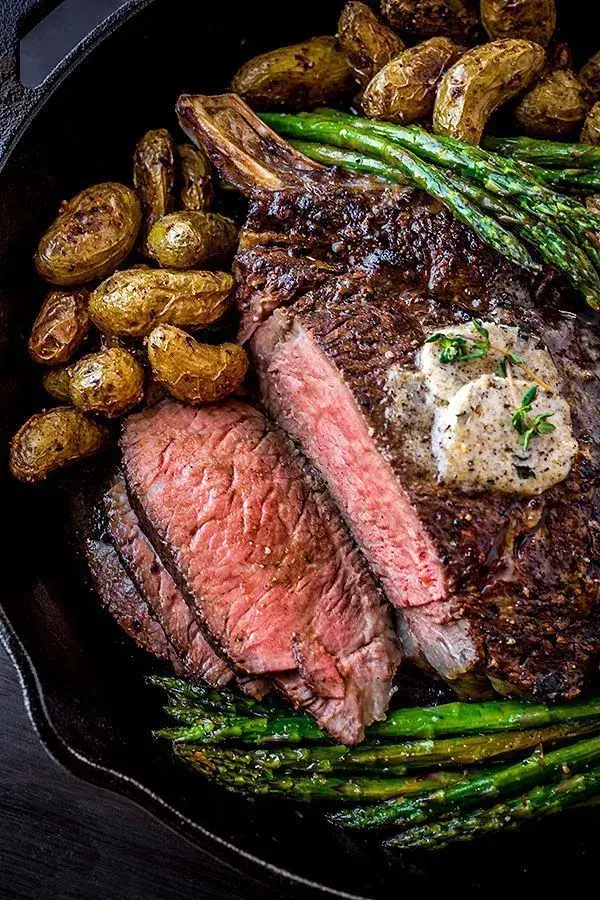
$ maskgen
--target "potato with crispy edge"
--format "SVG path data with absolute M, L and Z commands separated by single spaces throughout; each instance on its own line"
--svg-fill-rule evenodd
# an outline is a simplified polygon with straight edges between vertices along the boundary
M 469 44 L 475 43 L 480 33 L 479 21 L 476 12 L 467 0 L 381 0 L 381 12 L 392 27 L 416 40 L 442 36 L 449 37 L 458 42 Z
M 147 238 L 147 252 L 162 268 L 189 269 L 214 259 L 221 259 L 234 252 L 237 243 L 238 227 L 234 221 L 222 215 L 200 211 L 186 211 L 172 213 L 161 218 L 155 222 Z
M 403 124 L 409 124 L 423 119 L 432 112 L 435 100 L 437 84 L 445 71 L 465 50 L 446 37 L 436 37 L 407 49 L 378 72 L 365 89 L 362 99 L 362 107 L 366 116 Z
M 112 418 L 118 417 L 142 400 L 145 376 L 143 367 L 132 355 L 122 348 L 113 347 L 86 356 L 69 367 L 69 394 L 73 405 L 85 412 L 99 414 Z
M 600 102 L 596 102 L 590 110 L 585 120 L 580 136 L 580 142 L 593 145 L 600 145 Z
M 29 355 L 38 363 L 50 365 L 59 365 L 68 362 L 85 339 L 90 327 L 88 308 L 89 291 L 86 287 L 65 291 L 56 290 L 48 294 L 34 322 L 28 343 Z
M 143 216 L 143 234 L 145 238 L 156 220 L 162 216 L 172 211 L 174 206 L 175 170 L 175 147 L 172 137 L 166 129 L 162 128 L 147 131 L 136 145 L 133 160 L 133 182 L 142 204 Z
M 513 113 L 515 121 L 524 134 L 534 138 L 555 139 L 568 135 L 584 121 L 588 107 L 585 99 L 583 87 L 572 71 L 557 70 L 544 75 L 522 98 Z
M 600 50 L 587 61 L 578 73 L 580 80 L 584 87 L 588 101 L 594 103 L 600 101 Z
M 401 38 L 379 20 L 369 7 L 360 0 L 349 0 L 344 7 L 338 21 L 337 37 L 341 47 L 345 53 L 358 84 L 362 87 L 368 84 L 375 74 L 406 48 Z
M 47 371 L 42 380 L 42 384 L 44 388 L 51 396 L 60 401 L 70 403 L 69 382 L 70 384 L 70 367 L 66 365 L 53 368 Z
M 148 356 L 153 373 L 160 384 L 175 398 L 190 404 L 198 404 L 216 401 L 232 393 L 242 382 L 248 369 L 248 358 L 242 347 L 236 344 L 228 343 L 213 345 L 200 343 L 184 331 L 173 326 L 163 325 L 154 329 L 148 339 Z
M 522 92 L 531 84 L 543 68 L 545 57 L 544 49 L 534 42 L 514 39 L 493 41 L 471 49 L 458 59 L 444 75 L 438 87 L 433 116 L 433 126 L 436 133 L 450 136 L 472 144 L 479 143 L 488 120 L 496 109 Z
M 354 83 L 353 73 L 345 54 L 334 36 L 319 36 L 302 43 L 278 48 L 250 59 L 235 73 L 231 86 L 233 91 L 241 95 L 249 104 L 261 109 L 283 107 L 300 110 L 331 101 L 350 91 Z
M 481 19 L 484 27 L 491 40 L 513 38 L 530 40 L 542 46 L 547 46 L 556 29 L 557 12 L 555 0 L 481 0 L 480 9 Z
M 33 415 L 19 430 L 12 439 L 10 447 L 10 471 L 14 477 L 24 482 L 33 483 L 43 479 L 52 472 L 78 460 L 88 457 L 108 446 L 109 432 L 107 428 L 90 419 L 79 410 L 72 407 L 59 407 Z
M 86 188 L 70 201 L 62 205 L 57 217 L 41 240 L 35 258 L 35 263 L 39 273 L 45 280 L 58 285 L 77 285 L 105 277 L 114 271 L 132 250 L 138 236 L 142 215 L 139 199 L 133 190 L 119 183 L 107 182 Z
M 188 143 L 178 146 L 177 151 L 179 159 L 180 173 L 180 199 L 183 209 L 189 211 L 207 211 L 214 201 L 214 191 L 210 164 L 207 158 L 200 149 Z
M 231 275 L 220 272 L 137 269 L 118 272 L 98 286 L 90 297 L 89 308 L 90 317 L 99 330 L 108 335 L 126 338 L 142 338 L 148 335 L 157 324 L 167 323 L 187 328 L 200 328 L 217 322 L 230 307 L 229 297 L 233 284 Z

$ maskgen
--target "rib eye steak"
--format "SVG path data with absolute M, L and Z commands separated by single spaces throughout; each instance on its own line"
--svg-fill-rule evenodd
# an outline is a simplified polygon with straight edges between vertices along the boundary
M 233 400 L 220 404 L 195 408 L 167 400 L 127 419 L 122 433 L 123 468 L 130 497 L 143 527 L 217 651 L 240 673 L 252 676 L 270 676 L 281 691 L 298 706 L 307 709 L 337 740 L 351 744 L 362 739 L 365 725 L 384 716 L 400 654 L 388 606 L 321 483 L 284 434 L 249 404 Z
M 400 609 L 401 632 L 407 654 L 435 670 L 465 696 L 481 696 L 491 689 L 552 701 L 574 697 L 597 664 L 600 651 L 599 407 L 599 331 L 581 318 L 577 301 L 551 270 L 536 281 L 485 246 L 439 203 L 420 191 L 389 186 L 311 164 L 268 129 L 235 95 L 217 97 L 183 96 L 177 105 L 181 126 L 206 151 L 222 177 L 251 197 L 249 216 L 234 265 L 243 340 L 250 337 L 264 405 L 318 468 L 391 602 Z M 428 409 L 405 385 L 422 385 L 425 341 L 440 330 L 467 329 L 474 317 L 528 347 L 533 359 L 541 353 L 554 381 L 543 401 L 562 403 L 564 440 L 533 447 L 571 448 L 561 479 L 545 488 L 542 467 L 535 469 L 513 452 L 514 489 L 496 489 L 490 473 L 496 464 L 484 415 L 479 459 L 473 462 L 478 438 L 472 439 L 463 472 L 455 459 L 455 482 L 445 481 L 435 463 L 447 445 L 449 435 L 440 433 L 436 452 Z M 443 415 L 456 411 L 452 435 L 507 389 L 492 370 L 482 374 L 487 391 L 471 409 L 446 397 Z M 488 480 L 467 489 L 460 482 L 469 467 L 484 471 Z

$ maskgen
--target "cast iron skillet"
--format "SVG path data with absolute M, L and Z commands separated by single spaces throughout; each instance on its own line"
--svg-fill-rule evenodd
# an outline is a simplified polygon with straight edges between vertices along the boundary
M 32 0 L 2 4 L 0 27 L 0 198 L 0 411 L 2 507 L 0 545 L 3 554 L 0 635 L 20 674 L 26 703 L 42 741 L 57 760 L 84 778 L 126 794 L 222 860 L 258 878 L 274 878 L 295 895 L 325 890 L 338 896 L 387 897 L 412 888 L 446 891 L 454 883 L 463 892 L 513 890 L 515 883 L 540 890 L 554 886 L 555 872 L 548 859 L 577 860 L 579 875 L 593 877 L 599 831 L 597 814 L 587 812 L 527 829 L 518 835 L 489 839 L 433 855 L 413 856 L 391 866 L 359 843 L 343 841 L 320 825 L 310 810 L 293 809 L 283 804 L 245 801 L 212 788 L 170 759 L 166 748 L 152 739 L 149 731 L 160 723 L 159 700 L 142 680 L 152 667 L 107 619 L 90 591 L 81 554 L 81 538 L 92 526 L 94 504 L 101 485 L 103 467 L 89 465 L 37 488 L 23 488 L 6 477 L 6 447 L 9 434 L 29 415 L 47 402 L 39 386 L 39 371 L 27 361 L 24 340 L 43 293 L 31 265 L 32 249 L 61 201 L 94 181 L 127 179 L 134 142 L 148 127 L 176 127 L 172 107 L 180 91 L 223 91 L 237 64 L 259 51 L 333 30 L 342 0 L 306 0 L 296 8 L 270 0 L 205 4 L 186 0 L 129 0 L 65 58 L 39 89 L 27 90 L 18 83 L 16 60 L 19 35 L 36 14 L 58 4 Z M 596 49 L 585 0 L 570 0 L 564 20 L 581 59 Z

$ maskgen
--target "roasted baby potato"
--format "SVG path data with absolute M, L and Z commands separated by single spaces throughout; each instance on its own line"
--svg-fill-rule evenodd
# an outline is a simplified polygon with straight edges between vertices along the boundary
M 321 36 L 301 43 L 279 48 L 252 58 L 239 69 L 232 81 L 232 90 L 240 95 L 250 104 L 262 109 L 273 108 L 284 106 L 290 109 L 304 109 L 330 101 L 350 91 L 354 83 L 353 74 L 345 54 L 340 47 L 335 37 Z
M 59 365 L 68 362 L 84 340 L 90 328 L 88 309 L 89 290 L 84 287 L 67 291 L 53 290 L 46 298 L 39 313 L 34 322 L 28 344 L 30 355 L 36 362 L 51 365 Z
M 366 87 L 362 99 L 362 109 L 368 117 L 406 124 L 419 121 L 429 115 L 433 109 L 437 85 L 442 75 L 447 69 L 465 50 L 446 37 L 436 37 L 407 49 L 381 69 Z
M 209 209 L 214 199 L 214 192 L 210 164 L 205 155 L 197 148 L 190 144 L 179 145 L 177 151 L 180 163 L 181 182 L 180 193 L 180 201 L 184 210 L 193 211 L 205 211 Z
M 89 305 L 90 318 L 103 333 L 117 337 L 132 338 L 144 338 L 157 324 L 166 323 L 189 328 L 203 327 L 218 321 L 229 307 L 228 296 L 234 282 L 229 274 L 218 272 L 136 269 L 116 273 L 100 285 L 91 295 Z
M 405 49 L 405 45 L 401 38 L 378 19 L 368 6 L 359 0 L 349 0 L 344 7 L 338 21 L 338 41 L 348 60 L 358 84 L 364 87 L 380 69 Z
M 70 366 L 59 366 L 46 372 L 42 380 L 43 387 L 48 393 L 56 399 L 62 402 L 70 402 L 69 384 L 70 382 Z
M 585 198 L 585 202 L 587 207 L 591 212 L 595 213 L 600 214 L 600 195 L 593 195 Z
M 583 126 L 580 137 L 581 143 L 594 144 L 600 144 L 600 102 L 596 102 L 589 112 Z M 593 198 L 597 201 L 599 198 Z
M 523 97 L 514 111 L 514 117 L 522 132 L 530 137 L 554 139 L 566 136 L 583 122 L 588 108 L 585 98 L 583 87 L 572 71 L 557 70 L 542 77 Z
M 439 134 L 449 135 L 472 144 L 479 143 L 488 119 L 497 108 L 519 94 L 532 83 L 543 67 L 545 56 L 543 48 L 535 42 L 513 39 L 495 41 L 471 49 L 458 59 L 444 75 L 439 85 L 434 108 L 433 121 L 434 131 Z
M 144 380 L 144 369 L 129 352 L 115 346 L 86 356 L 69 367 L 69 395 L 74 405 L 85 412 L 100 414 L 112 418 L 117 417 L 138 403 L 143 398 Z
M 516 38 L 530 40 L 545 47 L 549 42 L 556 28 L 556 0 L 481 0 L 480 11 L 482 23 L 491 40 L 510 38 Z
M 589 102 L 594 103 L 600 101 L 600 51 L 591 57 L 579 72 L 579 78 L 583 85 Z
M 10 471 L 14 477 L 25 482 L 32 483 L 42 480 L 51 472 L 78 460 L 89 456 L 105 448 L 108 444 L 109 432 L 105 427 L 88 418 L 79 410 L 72 407 L 60 407 L 33 415 L 12 438 L 10 449 Z
M 221 215 L 198 211 L 186 211 L 169 214 L 156 221 L 147 238 L 147 248 L 149 255 L 165 268 L 188 269 L 215 258 L 222 258 L 233 252 L 237 242 L 238 228 L 234 221 Z
M 198 404 L 219 400 L 234 391 L 244 379 L 248 368 L 248 358 L 242 347 L 236 344 L 226 343 L 219 345 L 202 344 L 180 329 L 165 324 L 154 329 L 148 339 L 148 357 L 155 377 L 171 395 L 180 400 L 192 404 Z
M 447 36 L 459 42 L 470 44 L 475 42 L 479 34 L 479 21 L 475 10 L 468 0 L 382 0 L 381 9 L 384 16 L 393 27 L 417 40 L 440 36 Z
M 175 164 L 175 146 L 167 129 L 155 129 L 147 132 L 138 142 L 135 149 L 133 161 L 133 181 L 142 205 L 143 215 L 143 232 L 145 237 L 157 219 L 172 211 L 174 206 Z
M 62 206 L 56 219 L 41 240 L 35 258 L 35 263 L 39 273 L 45 280 L 57 285 L 78 285 L 96 279 L 103 278 L 112 273 L 131 251 L 136 241 L 141 223 L 141 208 L 137 195 L 130 188 L 118 183 L 108 182 L 89 187 Z

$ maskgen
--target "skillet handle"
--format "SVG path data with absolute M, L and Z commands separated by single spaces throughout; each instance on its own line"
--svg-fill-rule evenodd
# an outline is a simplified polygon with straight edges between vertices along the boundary
M 81 35 L 72 49 L 44 79 L 37 87 L 25 87 L 19 79 L 19 44 L 21 38 L 28 28 L 60 5 L 60 0 L 0 0 L 0 171 L 32 115 L 71 68 L 101 41 L 106 34 L 139 10 L 150 4 L 154 0 L 78 0 L 79 4 L 85 2 L 88 20 L 95 17 L 95 24 L 87 35 Z M 77 0 L 66 0 L 64 13 L 77 16 Z

